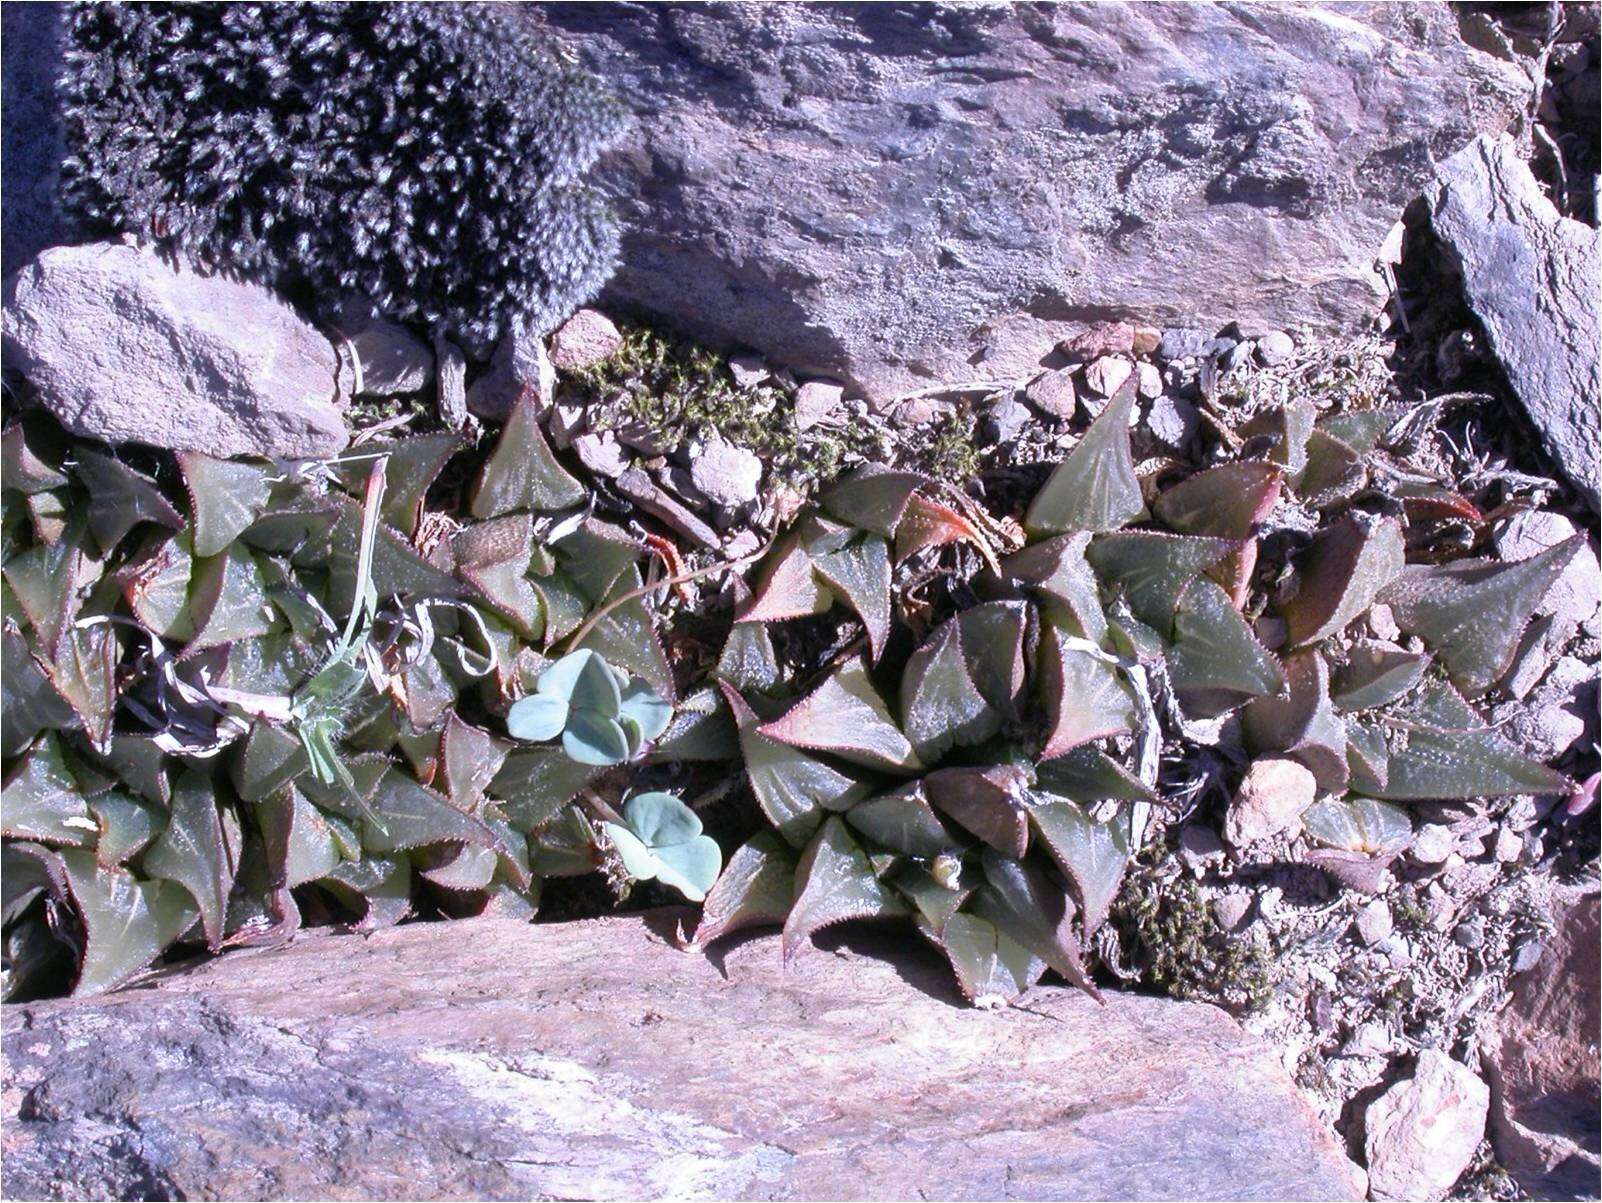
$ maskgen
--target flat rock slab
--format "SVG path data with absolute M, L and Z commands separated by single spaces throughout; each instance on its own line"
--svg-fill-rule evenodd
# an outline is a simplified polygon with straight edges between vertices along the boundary
M 587 4 L 520 4 L 517 16 L 582 58 L 637 111 L 638 125 L 613 158 L 627 234 L 613 299 L 661 314 L 690 333 L 749 346 L 786 365 L 850 383 L 875 402 L 940 383 L 1027 378 L 1059 340 L 1102 320 L 1217 329 L 1231 319 L 1332 332 L 1358 327 L 1380 309 L 1373 264 L 1389 229 L 1441 160 L 1484 130 L 1502 129 L 1529 94 L 1522 68 L 1466 45 L 1449 4 Z
M 1361 1199 L 1356 1172 L 1298 1096 L 1273 1052 L 1211 1006 L 1113 993 L 1104 1007 L 1066 988 L 1037 988 L 1014 1010 L 984 1012 L 957 1005 L 945 966 L 903 937 L 835 937 L 782 972 L 778 940 L 767 936 L 706 955 L 672 945 L 673 912 L 538 927 L 496 919 L 403 927 L 371 936 L 310 935 L 279 951 L 243 951 L 108 998 L 6 1007 L 3 1188 L 6 1198 L 196 1198 Z

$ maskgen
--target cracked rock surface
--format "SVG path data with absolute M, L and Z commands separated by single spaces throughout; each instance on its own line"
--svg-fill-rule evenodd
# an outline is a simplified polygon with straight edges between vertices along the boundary
M 948 972 L 931 952 L 865 935 L 828 939 L 783 972 L 776 936 L 689 952 L 672 944 L 676 911 L 556 925 L 487 920 L 396 928 L 366 938 L 308 933 L 285 949 L 242 952 L 109 997 L 5 1009 L 4 1182 L 5 1197 L 326 1198 L 1095 1198 L 1360 1199 L 1359 1175 L 1300 1099 L 1272 1051 L 1211 1006 L 1113 993 L 1104 1007 L 1068 988 L 1037 987 L 1014 1009 L 988 1012 L 955 1007 Z

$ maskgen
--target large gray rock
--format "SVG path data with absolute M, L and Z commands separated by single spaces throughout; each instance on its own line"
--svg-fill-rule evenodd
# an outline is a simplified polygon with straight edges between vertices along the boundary
M 336 453 L 348 443 L 337 355 L 328 339 L 265 289 L 220 277 L 207 277 L 172 265 L 153 254 L 119 242 L 49 249 L 5 281 L 4 363 L 25 378 L 32 396 L 73 433 L 112 442 L 134 442 L 225 457 L 242 455 L 312 457 Z
M 1351 327 L 1378 310 L 1373 263 L 1387 231 L 1443 158 L 1482 131 L 1501 128 L 1529 91 L 1518 67 L 1464 45 L 1448 4 L 593 4 L 523 4 L 517 11 L 580 55 L 629 100 L 641 117 L 617 164 L 629 232 L 612 298 L 652 310 L 701 336 L 750 345 L 791 366 L 853 382 L 875 399 L 938 382 L 1028 378 L 1058 340 L 1102 319 L 1217 329 L 1230 318 L 1327 330 Z
M 1479 138 L 1440 166 L 1440 181 L 1429 197 L 1432 227 L 1462 277 L 1465 301 L 1480 322 L 1512 388 L 1558 466 L 1594 510 L 1599 508 L 1599 459 L 1602 455 L 1602 340 L 1597 303 L 1597 281 L 1602 278 L 1602 231 L 1561 215 L 1548 200 L 1509 136 Z
M 4 1193 L 8 1197 L 282 1198 L 1361 1199 L 1352 1167 L 1297 1095 L 1274 1053 L 1207 1005 L 1114 994 L 1103 1007 L 1067 988 L 1038 988 L 1016 1009 L 985 1013 L 957 1004 L 946 967 L 906 936 L 889 944 L 860 939 L 803 955 L 786 973 L 774 937 L 743 943 L 709 956 L 671 946 L 672 915 L 541 926 L 490 920 L 404 927 L 365 938 L 309 935 L 278 952 L 241 951 L 138 992 L 5 1009 Z

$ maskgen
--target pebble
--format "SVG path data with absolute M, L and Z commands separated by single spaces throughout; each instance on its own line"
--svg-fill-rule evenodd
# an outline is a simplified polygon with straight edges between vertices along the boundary
M 1153 400 L 1145 420 L 1152 435 L 1167 445 L 1177 450 L 1183 449 L 1195 434 L 1200 424 L 1200 414 L 1196 407 L 1188 401 L 1164 393 Z
M 623 340 L 621 332 L 612 320 L 597 310 L 587 308 L 576 311 L 556 332 L 551 339 L 549 353 L 552 364 L 560 370 L 569 371 L 579 370 L 609 358 L 621 347 Z
M 1540 961 L 1544 952 L 1544 945 L 1540 940 L 1530 939 L 1520 943 L 1514 950 L 1512 966 L 1514 973 L 1522 973 L 1534 968 Z
M 1134 355 L 1142 357 L 1150 356 L 1158 350 L 1162 337 L 1162 332 L 1154 327 L 1144 326 L 1134 326 L 1131 341 L 1131 351 Z
M 1294 352 L 1294 343 L 1290 336 L 1282 331 L 1274 330 L 1262 335 L 1257 341 L 1256 350 L 1259 360 L 1265 365 L 1271 366 L 1286 362 Z
M 363 304 L 354 302 L 342 310 L 335 323 L 360 366 L 361 396 L 386 396 L 418 392 L 427 387 L 434 375 L 434 355 L 429 347 L 404 327 L 375 315 Z
M 1156 365 L 1148 362 L 1141 362 L 1136 365 L 1138 395 L 1143 399 L 1151 400 L 1160 396 L 1163 391 L 1162 373 Z
M 1372 1022 L 1360 1024 L 1341 1048 L 1341 1055 L 1351 1057 L 1366 1057 L 1383 1056 L 1389 1053 L 1393 1043 L 1390 1033 L 1383 1024 Z
M 467 390 L 467 405 L 472 412 L 491 421 L 504 421 L 519 400 L 530 396 L 534 399 L 536 412 L 543 414 L 550 408 L 555 398 L 556 376 L 543 340 L 536 332 L 515 323 L 497 345 L 488 370 L 479 376 Z M 569 406 L 581 414 L 582 410 Z
M 830 424 L 839 418 L 844 390 L 842 385 L 828 381 L 810 381 L 800 386 L 795 396 L 794 419 L 797 430 L 804 431 L 821 424 Z
M 667 454 L 669 447 L 665 434 L 654 424 L 636 422 L 617 428 L 616 433 L 620 442 L 643 455 L 650 457 Z
M 1489 1088 L 1471 1070 L 1436 1049 L 1421 1051 L 1412 1078 L 1393 1085 L 1367 1106 L 1364 1123 L 1370 1197 L 1377 1200 L 1440 1198 L 1466 1170 L 1485 1135 L 1490 1099 Z
M 1090 359 L 1100 356 L 1132 354 L 1133 350 L 1135 331 L 1134 327 L 1123 322 L 1097 324 L 1080 333 L 1063 340 L 1058 345 L 1059 351 L 1068 356 Z
M 1212 902 L 1213 916 L 1224 931 L 1232 933 L 1238 930 L 1252 905 L 1251 894 L 1241 892 L 1218 895 Z
M 574 438 L 586 427 L 587 417 L 584 407 L 573 403 L 557 403 L 550 411 L 547 422 L 552 444 L 558 449 L 566 449 L 570 447 Z
M 1242 847 L 1299 825 L 1300 816 L 1312 805 L 1317 793 L 1316 779 L 1308 769 L 1292 759 L 1269 757 L 1257 760 L 1248 768 L 1239 790 L 1230 804 L 1225 818 L 1224 837 L 1233 846 Z
M 736 356 L 729 359 L 728 366 L 736 385 L 742 388 L 755 388 L 770 379 L 771 374 L 765 361 L 757 356 Z
M 1476 915 L 1454 926 L 1452 933 L 1453 942 L 1461 947 L 1472 950 L 1481 948 L 1485 942 L 1484 920 Z
M 1199 357 L 1204 354 L 1211 337 L 1201 330 L 1190 328 L 1168 328 L 1162 332 L 1156 352 L 1156 357 L 1165 363 L 1185 359 Z
M 1355 920 L 1355 927 L 1359 937 L 1366 946 L 1374 946 L 1385 940 L 1393 931 L 1393 918 L 1388 904 L 1382 899 L 1373 899 L 1358 911 Z
M 612 431 L 582 433 L 573 439 L 572 448 L 586 468 L 596 474 L 613 480 L 622 474 L 630 465 L 630 458 Z
M 658 519 L 683 537 L 707 550 L 720 546 L 720 539 L 713 529 L 676 499 L 666 492 L 641 469 L 633 467 L 621 473 L 616 482 L 617 490 L 639 507 Z
M 1024 394 L 1029 403 L 1044 415 L 1063 421 L 1072 420 L 1077 408 L 1077 397 L 1072 372 L 1064 369 L 1043 372 L 1026 386 Z
M 1224 861 L 1226 850 L 1224 844 L 1212 829 L 1199 823 L 1192 823 L 1185 826 L 1180 833 L 1179 854 L 1184 863 L 1193 871 L 1199 874 L 1209 865 Z
M 1519 859 L 1524 849 L 1524 842 L 1520 835 L 1509 827 L 1503 826 L 1498 830 L 1492 849 L 1495 860 L 1504 863 L 1512 863 Z
M 1416 833 L 1414 842 L 1409 852 L 1413 859 L 1423 864 L 1438 864 L 1444 862 L 1455 848 L 1456 837 L 1449 827 L 1437 824 L 1426 824 Z
M 1395 621 L 1394 614 L 1390 607 L 1384 604 L 1375 604 L 1369 608 L 1366 620 L 1370 630 L 1377 637 L 1384 640 L 1393 641 L 1400 636 L 1400 629 Z
M 757 500 L 764 464 L 755 453 L 730 443 L 718 436 L 712 436 L 693 458 L 690 467 L 691 478 L 696 488 L 715 504 L 737 508 Z
M 1084 371 L 1084 377 L 1087 388 L 1102 397 L 1111 398 L 1129 378 L 1134 369 L 1130 361 L 1112 356 L 1104 356 L 1089 364 Z
M 898 403 L 891 413 L 891 421 L 897 426 L 905 428 L 915 428 L 951 420 L 956 414 L 956 407 L 950 402 L 930 397 L 907 399 Z
M 994 443 L 1010 443 L 1017 439 L 1033 418 L 1030 409 L 1022 403 L 1009 399 L 1004 399 L 994 404 L 985 412 L 983 422 L 983 433 L 987 441 Z

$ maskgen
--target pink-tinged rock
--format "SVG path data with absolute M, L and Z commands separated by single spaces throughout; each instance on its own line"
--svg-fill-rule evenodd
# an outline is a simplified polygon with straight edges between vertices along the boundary
M 1025 398 L 1042 414 L 1067 422 L 1073 417 L 1077 408 L 1077 397 L 1072 372 L 1064 368 L 1045 372 L 1035 378 L 1025 387 Z
M 1059 343 L 1058 350 L 1071 358 L 1088 360 L 1107 355 L 1130 355 L 1134 350 L 1135 329 L 1127 322 L 1098 324 Z
M 1019 1009 L 981 1011 L 961 1004 L 948 966 L 914 932 L 840 928 L 784 968 L 776 935 L 687 952 L 673 943 L 694 912 L 664 911 L 584 922 L 531 925 L 498 918 L 415 924 L 360 937 L 309 932 L 280 950 L 241 950 L 121 995 L 5 1008 L 4 1192 L 8 1198 L 174 1198 L 765 1199 L 1361 1199 L 1355 1169 L 1294 1088 L 1275 1051 L 1213 1006 L 1109 991 L 1104 1006 L 1063 985 L 1034 988 Z
M 794 420 L 797 430 L 804 431 L 818 425 L 831 423 L 839 417 L 844 393 L 843 387 L 837 383 L 828 381 L 808 381 L 800 386 L 795 395 Z
M 1470 1069 L 1436 1049 L 1421 1051 L 1412 1077 L 1391 1086 L 1368 1106 L 1365 1116 L 1365 1144 L 1371 1197 L 1377 1200 L 1433 1200 L 1442 1198 L 1468 1167 L 1484 1134 L 1489 1104 L 1489 1088 Z
M 569 371 L 578 370 L 602 361 L 614 354 L 622 344 L 623 336 L 613 321 L 595 309 L 581 309 L 565 322 L 551 338 L 549 354 L 552 363 L 558 370 Z
M 1084 379 L 1087 386 L 1091 391 L 1102 397 L 1111 397 L 1128 379 L 1135 367 L 1129 360 L 1110 356 L 1106 356 L 1091 363 L 1084 369 Z
M 1566 893 L 1555 898 L 1554 928 L 1536 965 L 1514 979 L 1512 997 L 1485 1043 L 1484 1067 L 1492 1088 L 1491 1133 L 1498 1159 L 1534 1198 L 1595 1198 L 1602 1182 L 1598 1145 L 1600 1093 L 1598 1032 L 1602 1025 L 1602 978 L 1599 974 L 1599 944 L 1602 940 L 1598 895 Z
M 120 241 L 49 249 L 5 282 L 4 363 L 22 376 L 33 396 L 72 433 L 113 443 L 134 442 L 175 450 L 197 450 L 214 456 L 323 457 L 342 451 L 350 439 L 343 419 L 349 384 L 339 381 L 339 362 L 332 342 L 267 289 L 220 276 L 205 276 Z
M 1299 762 L 1284 758 L 1264 758 L 1252 762 L 1226 814 L 1223 834 L 1230 844 L 1240 847 L 1296 827 L 1302 814 L 1312 805 L 1317 793 L 1317 782 L 1312 773 Z
M 553 407 L 556 384 L 555 371 L 541 337 L 534 330 L 516 323 L 502 338 L 496 348 L 489 368 L 467 390 L 467 405 L 473 413 L 494 422 L 504 422 L 517 402 L 525 397 L 532 400 L 537 413 L 544 414 Z M 553 438 L 557 438 L 556 426 L 560 420 L 553 414 Z M 559 437 L 570 439 L 575 429 L 563 431 Z M 576 406 L 561 407 L 582 414 Z M 566 442 L 557 441 L 557 447 L 566 447 Z

